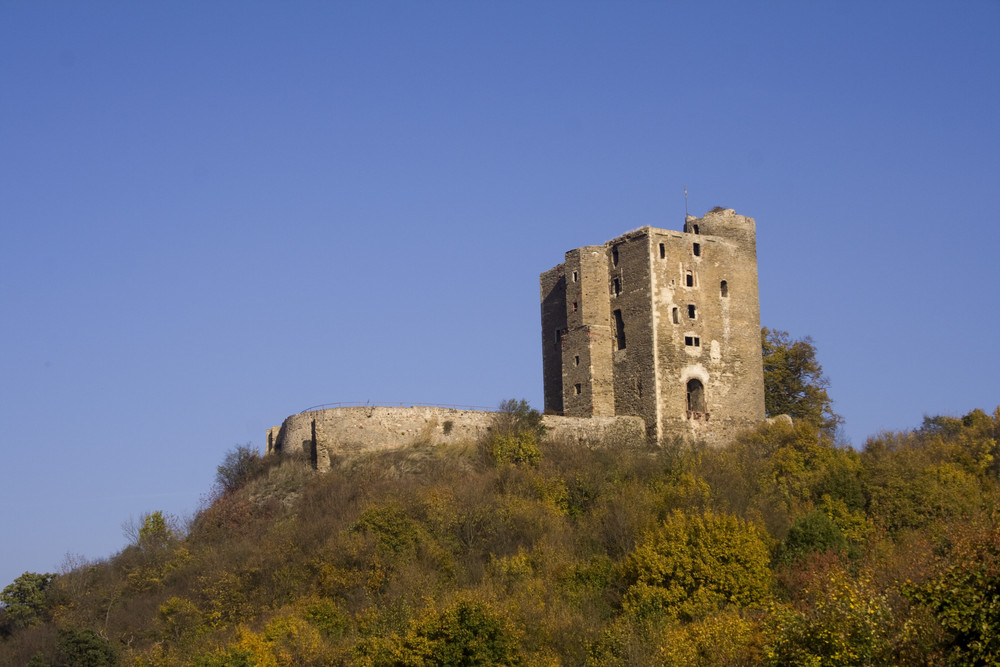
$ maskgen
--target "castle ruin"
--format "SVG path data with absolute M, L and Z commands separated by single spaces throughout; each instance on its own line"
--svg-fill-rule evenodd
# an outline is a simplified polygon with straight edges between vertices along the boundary
M 566 253 L 564 262 L 540 275 L 545 412 L 572 417 L 640 416 L 645 422 L 648 436 L 656 442 L 675 435 L 717 443 L 765 419 L 754 219 L 717 207 L 701 218 L 686 217 L 683 233 L 644 226 L 598 246 L 585 246 Z
M 686 217 L 683 233 L 645 226 L 597 246 L 585 246 L 566 253 L 564 262 L 540 275 L 545 424 L 551 437 L 568 439 L 583 446 L 614 440 L 662 442 L 674 436 L 719 444 L 765 420 L 754 219 L 717 207 L 701 218 Z M 359 453 L 424 445 L 435 445 L 474 441 L 489 433 L 493 412 L 429 406 L 356 406 L 313 409 L 294 415 L 267 431 L 267 454 L 305 454 L 320 471 Z

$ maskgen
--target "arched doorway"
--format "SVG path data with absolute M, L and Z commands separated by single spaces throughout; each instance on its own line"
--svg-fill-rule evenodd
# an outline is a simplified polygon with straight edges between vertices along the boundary
M 686 388 L 687 398 L 687 411 L 694 412 L 702 413 L 707 412 L 705 401 L 704 386 L 700 380 L 696 379 L 692 379 L 687 382 Z

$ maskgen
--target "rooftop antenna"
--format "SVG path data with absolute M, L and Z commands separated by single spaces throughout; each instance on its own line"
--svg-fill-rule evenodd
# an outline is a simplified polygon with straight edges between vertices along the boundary
M 688 192 L 686 186 L 687 185 L 684 185 L 684 189 L 685 209 L 685 218 L 689 217 L 688 216 Z

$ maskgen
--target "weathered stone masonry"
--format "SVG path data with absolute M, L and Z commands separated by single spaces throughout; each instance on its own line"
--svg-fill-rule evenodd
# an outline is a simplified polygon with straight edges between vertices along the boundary
M 431 445 L 467 443 L 475 442 L 487 434 L 494 418 L 494 412 L 435 407 L 397 407 L 363 406 L 307 411 L 288 417 L 280 427 L 273 427 L 267 431 L 267 454 L 300 454 L 309 457 L 317 470 L 324 471 L 346 458 L 365 452 L 398 449 L 420 444 Z M 543 422 L 547 430 L 547 437 L 568 440 L 584 446 L 601 442 L 610 436 L 625 440 L 645 439 L 645 424 L 638 417 L 619 417 L 580 419 L 546 416 Z
M 585 246 L 566 253 L 564 262 L 540 275 L 545 421 L 550 436 L 586 445 L 608 440 L 662 440 L 676 436 L 701 439 L 718 445 L 765 419 L 754 220 L 717 207 L 701 218 L 686 217 L 683 233 L 644 226 L 598 246 Z M 308 411 L 294 415 L 267 432 L 267 454 L 302 453 L 321 471 L 354 454 L 426 444 L 474 442 L 487 434 L 495 413 L 439 407 L 387 407 L 365 406 Z
M 764 406 L 754 219 L 717 207 L 701 218 L 687 217 L 683 232 L 644 227 L 597 246 L 587 246 L 566 252 L 565 261 L 540 276 L 545 409 L 549 413 L 577 417 L 632 415 L 643 417 L 649 437 L 658 441 L 671 436 L 694 437 L 716 443 L 764 419 Z

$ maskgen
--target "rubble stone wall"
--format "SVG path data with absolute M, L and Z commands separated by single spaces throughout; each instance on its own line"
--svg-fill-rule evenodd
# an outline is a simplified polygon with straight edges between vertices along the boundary
M 316 470 L 324 471 L 344 459 L 360 453 L 403 448 L 418 445 L 436 445 L 477 441 L 489 433 L 495 412 L 425 406 L 403 407 L 359 406 L 335 408 L 303 412 L 288 417 L 280 427 L 273 427 L 267 431 L 267 454 L 291 455 L 300 454 L 311 459 Z M 645 440 L 645 423 L 639 417 L 608 417 L 578 418 L 546 415 L 543 420 L 547 438 L 566 440 L 585 446 L 595 446 L 608 439 L 641 442 Z

